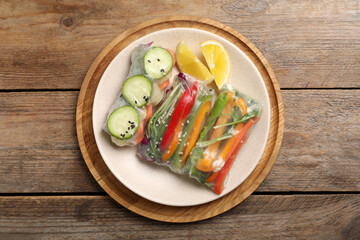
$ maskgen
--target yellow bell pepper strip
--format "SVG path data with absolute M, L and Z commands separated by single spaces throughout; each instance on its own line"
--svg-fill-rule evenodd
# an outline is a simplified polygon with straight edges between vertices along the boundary
M 175 151 L 179 143 L 180 135 L 181 135 L 185 120 L 184 118 L 183 120 L 182 120 L 178 122 L 173 134 L 173 136 L 171 140 L 171 142 L 167 151 L 164 152 L 162 156 L 162 161 L 164 162 L 168 160 L 172 155 Z
M 239 97 L 238 97 L 235 103 L 241 108 L 241 116 L 244 116 L 247 112 L 247 107 L 246 103 L 243 98 Z
M 213 166 L 213 163 L 220 145 L 220 141 L 218 141 L 208 146 L 204 152 L 204 158 L 198 160 L 196 166 L 197 169 L 204 172 L 210 172 L 214 170 L 217 166 Z M 228 99 L 229 99 L 224 108 L 222 112 L 220 118 L 219 116 L 216 122 L 216 126 L 225 124 L 229 121 L 230 115 L 231 114 L 234 102 L 234 93 L 230 91 L 227 94 Z M 226 127 L 220 127 L 222 128 L 218 128 L 214 129 L 209 140 L 221 137 L 224 133 L 226 129 Z
M 184 153 L 181 158 L 181 166 L 185 166 L 184 165 L 186 162 L 186 160 L 194 146 L 195 146 L 197 140 L 200 133 L 201 127 L 205 118 L 205 117 L 211 106 L 211 102 L 210 101 L 205 104 L 202 107 L 199 111 L 199 113 L 196 119 L 194 124 L 193 129 L 190 136 L 185 148 Z

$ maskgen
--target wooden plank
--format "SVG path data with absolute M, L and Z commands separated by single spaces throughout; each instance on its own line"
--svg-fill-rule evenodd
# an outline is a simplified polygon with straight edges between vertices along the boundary
M 0 130 L 1 134 L 0 143 L 0 175 L 2 176 L 0 186 L 2 192 L 38 192 L 47 191 L 56 192 L 77 191 L 81 192 L 92 191 L 101 191 L 101 189 L 91 175 L 82 159 L 76 137 L 75 122 L 75 116 L 77 97 L 77 92 L 24 92 L 20 93 L 0 93 Z
M 228 25 L 243 34 L 258 47 L 269 61 L 279 80 L 281 88 L 310 88 L 314 87 L 339 88 L 349 88 L 360 87 L 359 77 L 360 71 L 360 21 L 358 17 L 359 2 L 334 0 L 328 1 L 293 1 L 289 0 L 275 1 L 212 1 L 208 3 L 201 1 L 153 1 L 152 4 L 142 5 L 143 1 L 100 1 L 96 2 L 80 1 L 75 2 L 41 1 L 22 2 L 24 1 L 1 1 L 0 13 L 0 89 L 79 89 L 86 73 L 92 62 L 104 47 L 114 38 L 128 28 L 147 20 L 172 14 L 190 14 L 210 18 Z
M 360 191 L 360 163 L 359 159 L 360 151 L 358 147 L 360 143 L 360 124 L 358 120 L 360 116 L 360 90 L 288 90 L 283 92 L 285 108 L 285 132 L 282 147 L 274 166 L 257 191 Z M 0 163 L 0 192 L 5 193 L 38 192 L 98 192 L 102 190 L 92 177 L 83 160 L 78 145 L 75 130 L 75 109 L 78 92 L 16 92 L 12 93 L 0 93 Z
M 115 203 L 110 197 L 100 196 L 32 197 L 0 197 L 0 238 L 5 239 L 43 238 L 60 239 L 177 239 L 267 239 L 271 238 L 282 239 L 357 239 L 360 235 L 359 227 L 360 221 L 360 195 L 316 195 L 262 196 L 252 195 L 242 203 L 229 211 L 216 217 L 199 222 L 182 224 L 165 223 L 151 220 L 135 214 Z
M 303 91 L 283 91 L 285 111 L 285 126 L 283 143 L 277 160 L 274 167 L 258 190 L 263 191 L 330 191 L 334 190 L 339 191 L 360 191 L 360 183 L 359 179 L 360 173 L 360 148 L 360 120 L 360 90 L 344 90 L 340 91 L 332 90 L 323 90 L 313 91 L 305 90 Z

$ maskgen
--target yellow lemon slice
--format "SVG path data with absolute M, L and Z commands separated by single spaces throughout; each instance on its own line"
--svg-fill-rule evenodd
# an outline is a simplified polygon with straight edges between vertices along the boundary
M 176 61 L 180 71 L 190 75 L 198 79 L 203 81 L 210 82 L 214 79 L 214 77 L 207 68 L 195 55 L 187 45 L 182 41 L 177 45 L 176 52 Z
M 207 64 L 211 72 L 215 79 L 215 82 L 219 89 L 221 89 L 223 85 L 227 82 L 230 74 L 230 59 L 226 50 L 223 45 L 218 42 L 214 40 L 210 40 L 203 42 L 200 44 L 201 50 L 205 58 Z

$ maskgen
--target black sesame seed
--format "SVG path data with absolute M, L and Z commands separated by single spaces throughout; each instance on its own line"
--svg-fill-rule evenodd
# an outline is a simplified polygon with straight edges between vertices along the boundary
M 160 70 L 161 72 L 165 72 L 165 70 L 163 69 Z
M 143 96 L 143 99 L 146 99 L 146 96 Z
M 128 130 L 130 130 L 130 127 L 128 127 Z
M 128 131 L 124 131 L 127 133 L 128 133 Z
M 134 127 L 135 129 L 135 125 L 131 125 L 132 130 Z
M 137 104 L 138 103 L 135 99 L 135 104 Z
M 131 121 L 129 121 L 127 122 L 131 124 Z
M 157 59 L 157 61 L 160 61 L 160 59 Z
M 151 60 L 148 60 L 149 63 L 151 63 Z

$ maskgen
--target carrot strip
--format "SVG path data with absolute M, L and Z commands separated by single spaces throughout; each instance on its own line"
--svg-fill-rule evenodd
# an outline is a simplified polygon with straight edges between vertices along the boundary
M 204 153 L 204 158 L 201 159 L 197 161 L 196 168 L 201 171 L 205 172 L 209 172 L 213 171 L 216 167 L 217 166 L 212 166 L 216 156 L 218 150 L 220 145 L 220 141 L 217 141 L 207 147 Z M 217 119 L 216 126 L 221 125 L 227 123 L 230 117 L 229 113 L 231 113 L 234 102 L 234 93 L 229 91 L 227 94 L 227 96 L 229 99 L 224 108 L 221 114 L 223 114 Z M 211 140 L 219 137 L 223 135 L 226 129 L 226 127 L 222 127 L 214 129 L 209 140 Z
M 148 122 L 152 115 L 152 104 L 148 104 L 150 105 L 147 105 L 147 111 L 145 119 L 142 121 L 141 121 L 138 131 L 136 139 L 136 144 L 138 144 L 143 139 L 144 125 Z
M 173 67 L 176 63 L 176 59 L 175 52 L 172 50 L 167 48 L 167 49 L 170 53 L 172 55 L 173 61 Z
M 139 129 L 138 127 L 138 132 L 136 138 L 136 144 L 138 144 L 143 138 L 144 125 L 144 121 L 143 120 L 140 124 Z
M 193 128 L 188 141 L 185 148 L 184 153 L 182 157 L 181 163 L 182 167 L 186 162 L 186 160 L 194 146 L 195 145 L 199 135 L 203 121 L 204 121 L 205 117 L 211 106 L 211 102 L 210 101 L 203 105 L 203 106 L 199 111 L 199 113 L 196 118 Z
M 169 85 L 170 81 L 169 79 L 165 81 L 159 85 L 159 89 L 162 90 L 164 89 Z
M 172 155 L 175 151 L 178 145 L 180 136 L 178 135 L 181 135 L 183 127 L 185 120 L 186 119 L 179 121 L 174 131 L 173 136 L 171 140 L 171 142 L 167 151 L 166 150 L 162 156 L 162 161 L 164 162 L 168 160 Z
M 147 123 L 151 117 L 152 115 L 152 111 L 153 105 L 151 102 L 148 106 L 147 104 L 147 113 L 144 121 L 146 122 L 144 123 Z

